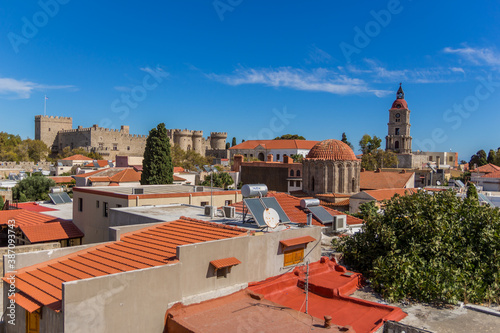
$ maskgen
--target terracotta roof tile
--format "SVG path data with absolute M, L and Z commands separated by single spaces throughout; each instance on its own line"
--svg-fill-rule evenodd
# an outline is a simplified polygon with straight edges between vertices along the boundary
M 368 190 L 362 191 L 369 195 L 373 197 L 376 201 L 388 200 L 394 197 L 396 194 L 401 196 L 414 194 L 419 190 L 415 188 L 391 188 L 387 189 L 373 190 Z
M 234 257 L 230 257 L 228 258 L 221 259 L 210 261 L 210 262 L 215 268 L 216 269 L 220 269 L 226 267 L 234 266 L 242 263 L 241 262 L 241 261 Z
M 349 198 L 338 202 L 332 203 L 322 201 L 321 204 L 322 206 L 329 207 L 336 207 L 349 206 L 350 202 L 350 200 Z
M 82 155 L 81 154 L 77 154 L 61 159 L 64 160 L 80 160 L 91 161 L 94 160 L 90 158 Z
M 165 223 L 124 234 L 119 241 L 99 245 L 59 258 L 19 270 L 16 275 L 16 287 L 19 291 L 18 293 L 38 304 L 48 306 L 57 311 L 61 310 L 62 292 L 61 294 L 62 283 L 75 280 L 89 278 L 168 264 L 176 260 L 176 247 L 180 245 L 243 236 L 247 234 L 247 230 L 193 219 L 182 216 L 179 220 Z M 8 281 L 10 273 L 5 274 L 4 281 Z M 32 304 L 26 303 L 26 307 L 33 308 Z
M 58 209 L 47 208 L 49 207 L 42 206 L 35 202 L 25 202 L 23 203 L 19 203 L 17 204 L 17 208 L 22 209 L 29 211 L 36 212 L 55 211 Z
M 181 173 L 185 171 L 186 170 L 182 167 L 174 167 L 173 170 L 174 173 Z
M 173 175 L 173 180 L 176 181 L 185 181 L 187 180 L 183 178 L 176 175 Z
M 404 188 L 408 182 L 415 173 L 409 172 L 402 173 L 400 172 L 386 172 L 368 171 L 360 172 L 360 190 L 371 190 L 389 188 Z M 411 187 L 415 184 L 410 184 Z
M 73 177 L 69 176 L 51 176 L 47 178 L 53 179 L 55 183 L 58 184 L 70 183 L 74 181 Z
M 471 172 L 480 173 L 488 173 L 500 171 L 500 167 L 495 165 L 491 163 L 485 165 L 475 168 L 477 169 L 471 170 Z
M 85 236 L 72 221 L 59 221 L 57 222 L 42 223 L 34 225 L 28 225 L 21 228 L 22 231 L 31 243 L 38 243 L 43 242 L 56 241 L 66 239 L 79 238 Z
M 37 310 L 41 308 L 43 304 L 40 303 L 28 296 L 24 295 L 21 293 L 16 293 L 11 296 L 7 298 L 10 298 L 8 299 L 15 300 L 16 305 L 17 304 L 29 312 L 32 313 Z
M 55 217 L 46 215 L 24 209 L 18 209 L 14 210 L 6 210 L 0 211 L 0 225 L 8 225 L 8 220 L 15 220 L 15 227 L 23 227 L 33 225 L 37 225 L 41 223 L 54 222 L 59 220 Z
M 297 245 L 305 244 L 316 241 L 316 239 L 311 236 L 301 236 L 303 237 L 298 237 L 285 240 L 281 240 L 280 243 L 281 244 L 286 247 L 289 247 Z
M 341 160 L 358 161 L 352 149 L 345 143 L 339 140 L 332 139 L 328 139 L 318 143 L 311 149 L 305 159 L 320 160 L 331 160 L 336 161 Z
M 267 149 L 304 149 L 309 150 L 316 144 L 320 141 L 302 140 L 249 140 L 229 148 L 231 150 L 250 149 L 254 149 L 260 145 Z

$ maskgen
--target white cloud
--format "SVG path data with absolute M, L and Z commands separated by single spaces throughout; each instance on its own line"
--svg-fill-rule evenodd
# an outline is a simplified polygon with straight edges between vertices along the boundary
M 165 78 L 170 76 L 170 74 L 164 70 L 164 69 L 159 66 L 156 66 L 156 68 L 146 67 L 140 68 L 140 70 L 145 72 L 155 77 L 158 77 Z
M 273 87 L 283 87 L 305 91 L 318 91 L 341 95 L 363 93 L 371 93 L 377 96 L 383 96 L 390 91 L 371 89 L 364 80 L 347 76 L 326 68 L 318 68 L 311 70 L 306 70 L 287 67 L 281 67 L 276 69 L 238 69 L 229 75 L 207 74 L 208 78 L 227 84 L 236 86 L 246 84 L 260 84 Z
M 13 79 L 14 78 L 0 78 L 0 94 L 8 98 L 15 99 L 28 99 L 34 91 L 47 90 L 57 90 L 64 89 L 75 90 L 77 87 L 70 85 L 50 85 L 40 84 L 29 81 Z
M 500 54 L 489 48 L 477 48 L 467 47 L 457 48 L 447 47 L 443 49 L 444 53 L 452 54 L 456 54 L 469 61 L 477 65 L 500 66 Z

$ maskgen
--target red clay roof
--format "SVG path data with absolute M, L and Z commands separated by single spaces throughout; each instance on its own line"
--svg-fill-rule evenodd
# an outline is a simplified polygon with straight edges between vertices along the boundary
M 37 243 L 44 242 L 57 241 L 66 239 L 79 238 L 84 236 L 83 232 L 80 231 L 79 228 L 70 221 L 58 221 L 56 222 L 52 222 L 33 225 L 26 226 L 22 227 L 22 231 L 31 243 Z
M 176 181 L 185 181 L 187 180 L 183 178 L 176 175 L 173 175 L 173 180 Z
M 500 178 L 500 171 L 494 171 L 496 172 L 491 172 L 486 174 L 481 177 L 482 178 Z
M 119 241 L 99 245 L 59 258 L 19 270 L 15 276 L 15 285 L 21 295 L 25 297 L 30 297 L 39 304 L 47 306 L 55 311 L 60 311 L 62 302 L 62 284 L 65 282 L 164 265 L 175 262 L 177 246 L 242 236 L 247 234 L 247 230 L 188 218 L 182 217 L 177 220 L 146 228 L 137 231 L 124 234 Z M 7 282 L 12 273 L 6 273 L 3 280 Z
M 110 177 L 110 181 L 113 182 L 119 183 L 126 182 L 139 182 L 141 178 L 141 172 L 139 172 L 132 168 L 128 168 Z
M 216 269 L 220 269 L 226 267 L 234 266 L 242 263 L 241 262 L 241 261 L 234 257 L 230 257 L 228 258 L 221 259 L 210 261 L 210 262 L 215 268 Z
M 341 326 L 350 325 L 357 333 L 374 332 L 388 320 L 399 321 L 408 315 L 399 308 L 368 301 L 347 296 L 361 286 L 361 274 L 348 271 L 343 267 L 323 256 L 319 262 L 309 264 L 309 297 L 308 314 L 320 319 L 327 315 L 331 315 L 333 324 Z M 299 311 L 304 309 L 305 297 L 304 293 L 305 279 L 305 267 L 301 266 L 288 273 L 249 285 L 251 291 L 261 294 L 268 300 Z
M 405 99 L 397 99 L 393 102 L 392 107 L 392 109 L 408 109 L 407 103 Z M 398 106 L 399 104 L 399 108 Z
M 280 243 L 281 244 L 286 247 L 289 247 L 297 245 L 305 244 L 316 241 L 316 239 L 311 236 L 301 236 L 303 237 L 299 237 L 283 240 L 281 240 Z
M 387 200 L 391 199 L 392 198 L 397 194 L 401 196 L 410 195 L 415 193 L 419 190 L 415 188 L 407 188 L 409 189 L 403 188 L 391 188 L 391 189 L 369 190 L 362 191 L 371 196 L 378 201 Z
M 13 300 L 15 300 L 15 303 L 23 308 L 29 312 L 32 313 L 40 308 L 41 308 L 42 304 L 40 303 L 28 296 L 23 296 L 22 294 L 16 293 L 8 297 L 8 299 Z
M 328 139 L 318 143 L 311 149 L 305 159 L 322 160 L 331 160 L 336 161 L 343 160 L 356 161 L 358 160 L 355 155 L 352 149 L 345 143 L 339 140 L 332 139 Z
M 57 211 L 56 210 L 58 209 L 54 209 L 42 206 L 35 202 L 26 202 L 22 203 L 18 203 L 17 206 L 18 208 L 34 212 Z
M 81 178 L 85 178 L 99 173 L 103 171 L 104 170 L 96 170 L 91 172 L 79 174 L 77 175 L 72 176 L 74 177 Z
M 72 156 L 71 156 L 61 159 L 64 160 L 78 160 L 93 161 L 93 159 L 82 155 L 81 154 L 77 154 Z
M 472 170 L 472 172 L 479 173 L 490 173 L 500 171 L 500 167 L 497 166 L 493 164 L 490 163 L 485 165 L 475 168 L 477 169 Z
M 73 177 L 69 176 L 49 176 L 48 178 L 52 179 L 57 184 L 70 183 L 74 181 Z
M 58 221 L 56 217 L 46 215 L 24 209 L 15 209 L 13 210 L 4 210 L 0 211 L 0 225 L 8 225 L 8 220 L 15 220 L 15 227 L 22 227 L 44 223 Z
M 244 142 L 230 148 L 228 149 L 233 150 L 254 149 L 259 145 L 266 149 L 302 149 L 309 150 L 320 141 L 302 140 L 249 140 Z
M 322 206 L 329 207 L 336 207 L 349 206 L 350 202 L 350 200 L 349 198 L 338 202 L 332 203 L 327 202 L 323 201 L 321 203 Z
M 174 167 L 173 170 L 174 173 L 180 173 L 185 171 L 186 170 L 182 167 Z
M 112 182 L 116 183 L 133 182 L 139 182 L 141 177 L 141 172 L 137 171 L 133 168 L 107 168 L 103 170 L 98 170 L 91 172 L 83 174 L 77 175 L 74 177 L 83 178 L 87 178 L 92 182 Z
M 360 174 L 360 190 L 370 190 L 392 188 L 404 188 L 410 179 L 414 174 L 413 172 L 407 172 L 403 173 L 399 172 L 389 172 L 367 171 L 361 171 Z M 414 184 L 409 184 L 410 186 L 414 186 Z
M 109 161 L 107 160 L 93 160 L 93 161 L 86 164 L 83 166 L 95 166 L 96 161 L 98 165 L 98 167 L 104 168 L 103 167 L 109 166 Z

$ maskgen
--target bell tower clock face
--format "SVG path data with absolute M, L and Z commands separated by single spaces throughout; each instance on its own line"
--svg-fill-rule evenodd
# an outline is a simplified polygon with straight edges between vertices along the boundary
M 396 118 L 400 118 L 400 113 L 396 113 L 395 116 Z
M 403 94 L 402 92 L 398 92 L 397 94 L 397 98 L 400 99 L 402 99 L 404 95 Z

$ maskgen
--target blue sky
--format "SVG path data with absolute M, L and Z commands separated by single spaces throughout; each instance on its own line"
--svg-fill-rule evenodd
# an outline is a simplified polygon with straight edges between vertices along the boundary
M 94 124 L 114 128 L 129 124 L 131 133 L 145 134 L 161 121 L 169 128 L 203 129 L 206 137 L 212 131 L 227 131 L 230 139 L 265 139 L 288 133 L 298 133 L 311 140 L 339 139 L 344 131 L 351 142 L 357 143 L 364 133 L 386 138 L 388 112 L 401 81 L 411 113 L 413 150 L 458 151 L 460 159 L 468 160 L 477 150 L 500 147 L 499 115 L 500 95 L 500 3 L 496 1 L 426 1 L 422 0 L 380 1 L 266 1 L 248 0 L 99 2 L 95 1 L 55 0 L 22 2 L 7 0 L 0 10 L 0 131 L 20 134 L 23 138 L 34 137 L 34 115 L 43 114 L 44 95 L 48 96 L 47 115 L 73 116 L 73 124 L 88 127 Z

